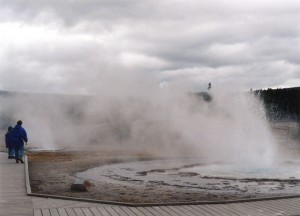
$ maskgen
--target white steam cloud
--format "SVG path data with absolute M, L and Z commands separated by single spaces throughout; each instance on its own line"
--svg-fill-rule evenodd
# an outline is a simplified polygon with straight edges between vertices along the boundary
M 38 94 L 14 94 L 1 97 L 1 115 L 8 125 L 21 118 L 29 136 L 31 146 L 48 149 L 69 147 L 74 148 L 79 147 L 87 149 L 117 146 L 120 150 L 137 149 L 160 155 L 170 155 L 175 154 L 179 156 L 203 157 L 211 161 L 226 161 L 238 163 L 243 162 L 248 164 L 259 163 L 271 164 L 275 152 L 274 141 L 269 130 L 261 104 L 251 93 L 239 93 L 217 89 L 210 90 L 209 95 L 189 93 L 187 88 L 183 86 L 179 87 L 165 86 L 160 88 L 150 82 L 136 79 L 129 82 L 107 82 L 106 86 L 99 87 L 99 92 L 93 96 L 48 95 Z M 203 100 L 210 95 L 212 100 Z

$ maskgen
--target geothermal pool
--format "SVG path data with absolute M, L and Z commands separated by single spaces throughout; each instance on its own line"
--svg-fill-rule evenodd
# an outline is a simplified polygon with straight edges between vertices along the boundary
M 299 170 L 300 160 L 296 161 L 287 161 L 275 164 L 271 166 L 256 166 L 246 165 L 246 166 L 234 164 L 218 163 L 207 164 L 197 165 L 189 167 L 184 167 L 179 169 L 178 171 L 184 173 L 194 173 L 202 176 L 213 177 L 240 179 L 278 179 L 282 180 L 287 179 L 300 179 L 300 175 Z
M 79 177 L 85 177 L 93 180 L 97 180 L 108 177 L 111 175 L 117 175 L 138 180 L 168 179 L 172 179 L 176 176 L 185 177 L 189 177 L 191 178 L 196 176 L 210 178 L 241 179 L 274 179 L 281 180 L 300 179 L 300 159 L 296 160 L 283 161 L 275 163 L 271 166 L 257 166 L 232 164 L 219 162 L 210 163 L 206 163 L 198 159 L 185 159 L 169 160 L 165 160 L 143 161 L 124 163 L 109 165 L 93 168 L 81 173 L 76 174 Z
M 77 174 L 77 177 L 87 179 L 96 182 L 98 181 L 127 186 L 143 187 L 144 186 L 158 185 L 162 187 L 169 187 L 179 189 L 190 190 L 194 192 L 209 191 L 216 194 L 235 194 L 248 193 L 254 198 L 257 194 L 272 195 L 288 195 L 300 193 L 300 160 L 279 161 L 271 166 L 259 166 L 241 165 L 218 162 L 213 162 L 207 163 L 199 159 L 167 159 L 163 160 L 143 161 L 115 164 L 98 167 Z

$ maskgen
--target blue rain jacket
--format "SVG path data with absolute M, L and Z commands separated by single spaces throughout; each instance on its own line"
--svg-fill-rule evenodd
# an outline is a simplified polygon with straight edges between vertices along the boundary
M 24 141 L 27 142 L 28 142 L 27 134 L 24 128 L 23 129 L 20 125 L 16 125 L 12 131 L 11 132 L 12 139 L 14 147 L 15 146 L 19 146 L 17 147 L 24 146 Z
M 13 139 L 11 135 L 11 130 L 9 133 L 8 131 L 5 135 L 6 148 L 13 148 L 14 147 L 13 144 Z

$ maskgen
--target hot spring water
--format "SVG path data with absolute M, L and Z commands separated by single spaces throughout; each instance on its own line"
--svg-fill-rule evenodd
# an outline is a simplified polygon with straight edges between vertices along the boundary
M 194 155 L 190 157 L 138 162 L 122 163 L 103 166 L 91 169 L 77 174 L 77 177 L 100 181 L 115 182 L 119 184 L 137 184 L 153 182 L 160 182 L 161 184 L 196 188 L 202 185 L 210 185 L 211 179 L 235 180 L 240 180 L 239 185 L 244 183 L 243 187 L 247 188 L 253 183 L 253 194 L 257 188 L 261 187 L 261 191 L 272 193 L 278 189 L 277 183 L 270 183 L 269 187 L 264 188 L 260 185 L 255 185 L 261 180 L 273 182 L 300 180 L 300 173 L 299 171 L 300 163 L 299 159 L 284 157 L 278 153 L 277 148 L 279 144 L 274 138 L 270 126 L 267 121 L 262 107 L 259 101 L 250 95 L 241 95 L 243 96 L 217 94 L 213 96 L 213 101 L 209 103 L 202 103 L 200 108 L 193 109 L 193 116 L 188 113 L 178 113 L 177 118 L 169 119 L 175 125 L 190 126 L 186 127 L 181 127 L 181 134 L 196 150 Z M 300 188 L 293 188 L 294 192 L 299 192 Z M 221 180 L 216 184 L 223 184 Z M 195 154 L 200 155 L 195 158 Z M 247 183 L 242 182 L 247 179 Z

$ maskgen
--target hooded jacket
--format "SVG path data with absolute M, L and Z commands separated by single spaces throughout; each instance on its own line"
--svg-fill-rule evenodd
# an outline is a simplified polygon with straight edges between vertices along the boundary
M 12 131 L 11 134 L 13 141 L 14 146 L 22 146 L 24 145 L 24 141 L 27 142 L 28 142 L 27 134 L 24 128 L 22 128 L 22 126 L 17 124 Z
M 5 135 L 6 148 L 12 148 L 13 146 L 13 140 L 11 135 L 11 131 L 8 131 Z

